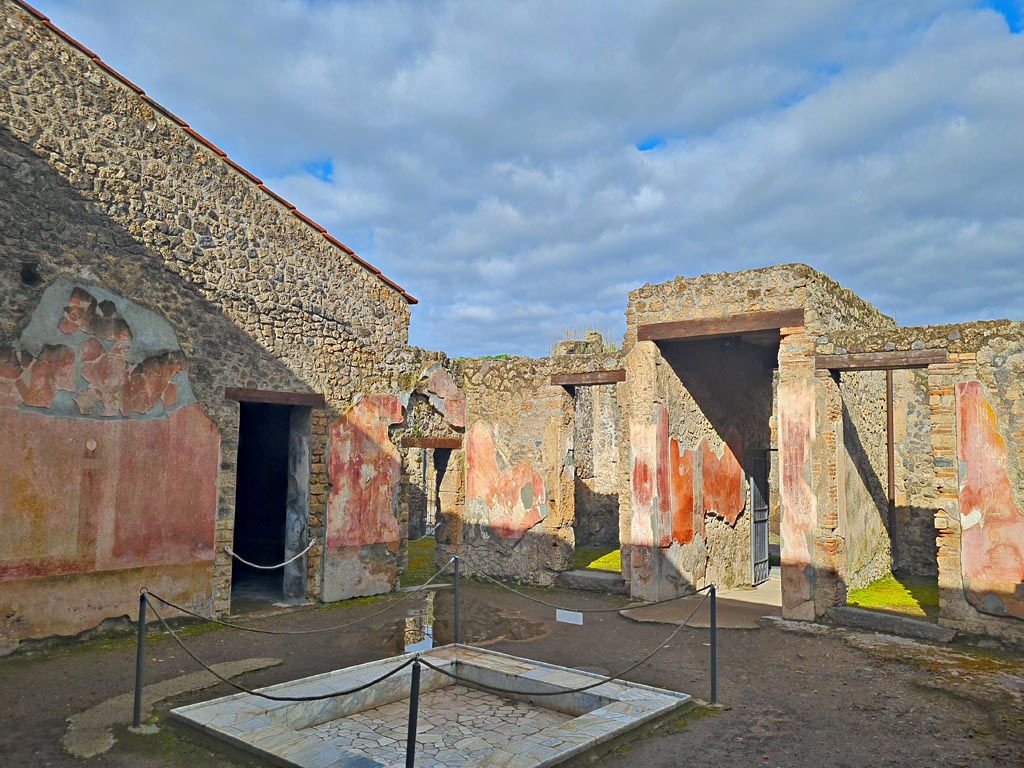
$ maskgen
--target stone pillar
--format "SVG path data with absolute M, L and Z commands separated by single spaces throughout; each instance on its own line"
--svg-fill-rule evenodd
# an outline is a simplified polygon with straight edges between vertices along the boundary
M 288 467 L 284 559 L 289 560 L 307 547 L 309 534 L 312 409 L 304 407 L 292 407 L 290 417 L 288 452 Z M 303 601 L 306 597 L 307 555 L 285 566 L 283 577 L 283 596 L 290 601 Z
M 219 426 L 221 433 L 221 454 L 218 478 L 218 489 L 212 610 L 214 616 L 230 612 L 232 570 L 232 558 L 224 549 L 233 545 L 235 514 L 237 474 L 237 458 L 240 418 L 240 405 L 236 402 L 225 402 L 222 406 L 218 406 L 215 413 L 210 409 L 210 415 Z

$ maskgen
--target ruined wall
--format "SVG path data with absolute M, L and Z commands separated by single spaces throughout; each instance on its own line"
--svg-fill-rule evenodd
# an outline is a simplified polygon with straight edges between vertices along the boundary
M 627 359 L 627 382 L 630 388 L 630 445 L 632 456 L 631 511 L 631 593 L 649 598 L 665 598 L 714 581 L 725 587 L 751 584 L 751 541 L 745 465 L 750 450 L 769 448 L 774 349 L 712 340 L 655 345 L 647 341 L 637 345 Z
M 1017 643 L 1024 642 L 1024 501 L 1021 497 L 1024 486 L 1024 411 L 1020 381 L 1024 372 L 1024 323 L 998 321 L 838 335 L 818 351 L 830 355 L 838 348 L 859 351 L 946 349 L 950 361 L 927 367 L 932 488 L 925 488 L 928 471 L 915 472 L 910 505 L 930 512 L 937 535 L 941 624 L 969 632 L 992 635 Z
M 0 4 L 0 78 L 5 84 L 0 117 L 0 346 L 11 346 L 29 322 L 46 289 L 62 278 L 93 293 L 105 291 L 152 311 L 168 323 L 180 347 L 196 402 L 220 434 L 221 459 L 216 472 L 216 524 L 213 609 L 222 612 L 228 608 L 231 565 L 222 548 L 232 542 L 239 406 L 224 400 L 225 387 L 322 393 L 329 409 L 314 413 L 312 422 L 310 535 L 322 537 L 330 481 L 326 440 L 330 426 L 359 392 L 390 391 L 409 362 L 405 346 L 409 316 L 408 299 L 253 180 L 192 135 L 156 105 L 110 74 L 14 3 L 3 0 Z M 319 594 L 322 544 L 309 557 L 309 594 Z M 122 614 L 121 607 L 107 606 L 111 614 Z
M 888 529 L 888 466 L 886 432 L 886 392 L 885 373 L 880 371 L 842 372 L 840 389 L 842 404 L 842 455 L 839 471 L 843 473 L 839 485 L 839 524 L 836 535 L 845 554 L 842 563 L 844 569 L 839 575 L 847 590 L 860 589 L 891 572 L 891 556 Z
M 842 444 L 843 415 L 840 398 L 827 372 L 816 372 L 813 363 L 816 344 L 828 343 L 828 334 L 848 328 L 895 328 L 895 322 L 830 278 L 803 265 L 787 265 L 743 272 L 704 275 L 696 278 L 679 278 L 657 286 L 645 286 L 631 293 L 627 316 L 626 351 L 649 343 L 636 341 L 637 328 L 643 324 L 727 316 L 741 313 L 804 308 L 804 326 L 782 329 L 778 361 L 778 482 L 783 503 L 780 527 L 784 614 L 792 618 L 812 618 L 846 596 L 839 575 L 845 571 L 845 552 L 840 545 L 838 500 L 839 454 L 835 447 Z M 631 430 L 635 422 L 649 431 L 649 417 L 641 416 L 638 421 L 630 416 Z M 634 525 L 640 514 L 632 507 L 627 513 Z M 632 445 L 628 459 L 635 469 L 637 454 Z M 632 401 L 643 394 L 630 387 Z M 637 502 L 635 492 L 629 505 Z
M 509 577 L 529 583 L 551 584 L 558 572 L 572 568 L 574 499 L 573 452 L 573 401 L 563 387 L 550 385 L 551 375 L 559 368 L 548 359 L 515 358 L 500 360 L 462 360 L 463 384 L 469 405 L 465 446 L 465 507 L 456 531 L 448 518 L 444 538 L 438 539 L 447 552 L 456 538 L 460 543 L 460 552 L 470 570 L 479 570 L 496 577 Z
M 575 387 L 575 425 L 574 440 L 575 508 L 574 534 L 576 547 L 619 546 L 619 505 L 618 440 L 620 412 L 613 384 Z

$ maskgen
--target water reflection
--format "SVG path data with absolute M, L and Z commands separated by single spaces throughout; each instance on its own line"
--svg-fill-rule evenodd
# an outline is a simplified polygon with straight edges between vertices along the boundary
M 433 645 L 434 608 L 436 592 L 431 590 L 426 596 L 424 603 L 411 609 L 405 620 L 404 637 L 404 653 L 417 652 L 429 650 Z
M 405 616 L 374 626 L 366 627 L 363 643 L 387 650 L 394 654 L 420 651 L 454 642 L 454 593 L 451 589 L 426 590 L 422 596 L 412 601 Z M 499 641 L 521 641 L 542 637 L 549 631 L 543 622 L 529 619 L 518 611 L 498 607 L 491 601 L 463 590 L 461 612 L 461 641 L 466 645 L 486 646 Z

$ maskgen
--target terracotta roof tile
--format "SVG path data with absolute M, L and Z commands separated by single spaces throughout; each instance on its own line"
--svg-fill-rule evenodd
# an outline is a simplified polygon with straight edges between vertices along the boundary
M 398 292 L 410 304 L 417 304 L 418 300 L 409 294 L 396 283 L 383 275 L 380 270 L 359 257 L 343 243 L 330 235 L 325 228 L 297 210 L 295 206 L 266 187 L 260 179 L 230 159 L 226 153 L 193 129 L 183 120 L 150 97 L 139 87 L 104 62 L 95 53 L 50 22 L 49 18 L 23 0 L 13 0 L 23 9 L 40 20 L 51 30 L 81 52 L 111 76 L 141 96 L 149 105 L 185 130 L 187 134 L 211 150 L 238 172 L 255 184 L 262 191 L 283 205 L 302 221 L 322 234 L 330 243 L 344 252 L 355 262 L 375 275 L 384 283 Z

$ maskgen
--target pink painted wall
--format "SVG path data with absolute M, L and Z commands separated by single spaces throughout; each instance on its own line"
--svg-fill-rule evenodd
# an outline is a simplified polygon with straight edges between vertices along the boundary
M 100 290 L 58 283 L 48 289 L 19 344 L 0 350 L 0 433 L 8 437 L 0 446 L 0 580 L 6 585 L 0 592 L 0 638 L 10 642 L 25 638 L 81 632 L 105 618 L 134 611 L 141 586 L 162 584 L 172 599 L 185 599 L 198 606 L 211 600 L 220 434 L 190 393 L 185 360 L 163 318 Z M 146 317 L 141 329 L 133 329 L 120 309 L 129 307 L 135 317 Z M 77 580 L 91 584 L 86 605 L 72 604 L 82 590 Z M 144 350 L 165 347 L 144 357 L 134 347 L 142 341 Z M 26 598 L 34 591 L 47 596 L 45 602 Z M 159 344 L 147 337 L 155 327 Z
M 958 422 L 958 455 L 963 467 L 959 496 L 961 528 L 961 561 L 964 587 L 967 598 L 978 610 L 988 613 L 1024 618 L 1024 514 L 1016 503 L 1010 479 L 1006 440 L 1000 433 L 995 410 L 986 398 L 980 381 L 957 384 Z
M 477 421 L 470 429 L 466 441 L 466 456 L 467 464 L 466 489 L 467 519 L 472 522 L 480 522 L 490 527 L 502 538 L 517 539 L 547 516 L 547 491 L 543 477 L 529 462 L 518 463 L 504 471 L 499 469 L 493 435 L 487 423 Z
M 815 617 L 811 582 L 812 560 L 812 537 L 816 519 L 816 501 L 810 481 L 810 462 L 814 432 L 814 399 L 813 380 L 804 378 L 782 379 L 778 387 L 779 445 L 782 504 L 784 511 L 780 524 L 783 613 L 789 618 L 810 620 Z
M 374 395 L 361 398 L 330 428 L 328 466 L 331 485 L 327 515 L 327 544 L 330 549 L 378 544 L 397 550 L 400 536 L 396 506 L 396 496 L 401 476 L 401 456 L 388 435 L 389 426 L 403 422 L 403 405 L 394 395 Z

